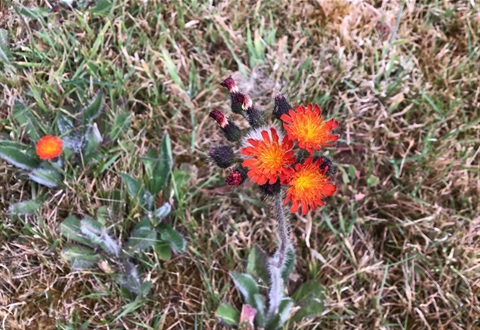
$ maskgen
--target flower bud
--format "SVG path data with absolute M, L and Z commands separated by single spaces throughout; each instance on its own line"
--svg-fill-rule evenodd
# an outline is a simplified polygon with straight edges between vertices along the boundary
M 279 194 L 281 190 L 281 187 L 280 180 L 278 180 L 273 184 L 269 184 L 267 181 L 267 183 L 263 185 L 259 185 L 260 192 L 265 196 L 267 197 L 271 197 L 275 196 Z
M 234 153 L 232 148 L 228 146 L 217 146 L 219 147 L 212 148 L 209 153 L 210 156 L 220 168 L 226 168 L 230 167 L 233 163 L 234 157 Z
M 242 109 L 245 111 L 247 120 L 252 128 L 258 128 L 263 126 L 267 124 L 266 123 L 265 113 L 254 106 L 252 101 L 247 97 L 244 97 L 242 105 Z
M 211 111 L 209 115 L 212 119 L 214 119 L 221 128 L 224 128 L 227 124 L 228 126 L 228 120 L 227 118 L 221 110 L 217 109 L 216 109 L 212 111 Z
M 232 171 L 226 178 L 225 181 L 228 185 L 239 185 L 244 182 L 247 178 L 247 174 L 248 172 L 246 168 L 240 166 L 236 166 Z
M 238 91 L 238 87 L 237 87 L 235 82 L 233 78 L 231 76 L 229 77 L 223 81 L 220 85 L 227 88 L 229 91 L 229 93 L 237 93 Z
M 291 105 L 287 102 L 286 98 L 281 94 L 278 94 L 275 98 L 274 109 L 272 114 L 275 118 L 280 119 L 280 117 L 284 114 L 288 114 L 289 110 L 292 109 Z
M 223 81 L 220 85 L 227 88 L 230 94 L 231 106 L 232 112 L 239 114 L 242 114 L 243 111 L 242 106 L 243 100 L 246 96 L 242 93 L 240 93 L 236 84 L 232 77 L 229 77 Z
M 210 112 L 209 116 L 215 120 L 218 124 L 224 133 L 227 139 L 228 140 L 233 142 L 238 141 L 241 137 L 241 131 L 239 127 L 234 124 L 234 123 L 229 121 L 228 119 L 221 110 L 217 109 L 216 109 L 211 112 Z
M 323 169 L 327 168 L 327 169 L 325 173 L 326 176 L 332 179 L 334 175 L 335 175 L 337 170 L 336 166 L 333 162 L 329 157 L 323 156 L 323 161 L 321 165 L 320 164 L 320 169 L 324 170 Z

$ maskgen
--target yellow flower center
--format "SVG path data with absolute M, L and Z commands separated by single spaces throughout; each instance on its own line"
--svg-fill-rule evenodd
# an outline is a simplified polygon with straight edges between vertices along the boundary
M 324 124 L 322 116 L 313 116 L 309 114 L 294 123 L 294 129 L 298 138 L 307 143 L 314 143 L 318 141 L 320 136 L 324 135 L 323 132 L 323 128 Z
M 283 167 L 284 159 L 284 151 L 280 148 L 279 144 L 267 144 L 264 148 L 257 159 L 263 164 L 263 166 L 273 171 L 279 170 Z

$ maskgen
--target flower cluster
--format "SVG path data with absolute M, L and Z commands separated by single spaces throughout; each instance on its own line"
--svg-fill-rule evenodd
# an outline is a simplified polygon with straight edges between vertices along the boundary
M 247 120 L 251 127 L 245 134 L 221 110 L 215 109 L 209 114 L 218 124 L 228 141 L 241 143 L 239 156 L 237 157 L 232 147 L 228 146 L 220 146 L 213 148 L 210 152 L 210 156 L 221 168 L 229 169 L 230 173 L 226 179 L 228 185 L 239 185 L 249 178 L 259 185 L 261 191 L 267 195 L 275 195 L 281 192 L 283 186 L 286 193 L 284 204 L 291 203 L 291 212 L 297 212 L 300 207 L 303 214 L 307 213 L 309 209 L 314 210 L 319 206 L 324 206 L 323 198 L 330 196 L 335 192 L 336 188 L 330 179 L 335 172 L 333 163 L 329 158 L 320 156 L 316 154 L 325 147 L 332 146 L 339 136 L 332 135 L 332 131 L 339 123 L 333 119 L 325 120 L 318 105 L 297 106 L 293 109 L 283 95 L 279 94 L 275 99 L 275 106 L 272 114 L 274 119 L 281 121 L 281 126 L 274 124 L 267 124 L 267 116 L 244 94 L 240 92 L 233 78 L 229 77 L 220 84 L 229 89 L 232 112 L 243 116 Z

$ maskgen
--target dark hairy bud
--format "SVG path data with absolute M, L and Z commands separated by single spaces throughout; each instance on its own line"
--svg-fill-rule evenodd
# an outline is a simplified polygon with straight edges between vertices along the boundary
M 242 107 L 245 112 L 247 120 L 252 128 L 258 128 L 265 125 L 266 123 L 265 113 L 259 109 L 254 106 L 252 101 L 248 98 L 246 96 L 243 100 Z
M 260 192 L 265 196 L 268 197 L 273 197 L 279 194 L 281 190 L 281 187 L 280 180 L 278 180 L 273 184 L 271 184 L 267 183 L 263 185 L 259 185 Z
M 327 168 L 327 170 L 325 174 L 328 178 L 332 179 L 334 175 L 335 175 L 337 170 L 336 166 L 331 159 L 331 158 L 324 156 L 323 157 L 323 161 L 321 165 L 320 164 L 320 169 L 324 169 Z
M 225 136 L 229 141 L 234 142 L 240 140 L 242 134 L 240 128 L 232 122 L 228 120 L 228 119 L 222 111 L 218 109 L 216 109 L 211 112 L 210 112 L 209 116 L 215 120 L 222 130 Z
M 280 119 L 283 114 L 288 114 L 289 110 L 293 108 L 291 106 L 286 99 L 282 94 L 278 94 L 275 98 L 274 109 L 272 114 L 275 118 Z
M 231 106 L 232 113 L 233 112 L 238 114 L 242 114 L 243 110 L 242 108 L 243 100 L 246 96 L 242 93 L 240 93 L 233 78 L 229 77 L 223 81 L 220 85 L 227 88 L 230 94 Z
M 220 168 L 226 168 L 230 167 L 233 163 L 234 159 L 234 152 L 232 148 L 228 146 L 219 146 L 212 148 L 209 153 L 211 157 Z

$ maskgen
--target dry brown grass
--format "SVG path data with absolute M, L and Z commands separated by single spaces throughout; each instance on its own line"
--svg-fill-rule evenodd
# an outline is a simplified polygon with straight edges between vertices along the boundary
M 228 108 L 227 95 L 217 84 L 225 77 L 233 73 L 243 88 L 265 109 L 273 109 L 273 96 L 281 90 L 294 103 L 320 102 L 328 117 L 335 116 L 340 122 L 341 141 L 330 151 L 340 168 L 336 180 L 338 192 L 323 209 L 306 217 L 292 216 L 298 263 L 287 288 L 290 293 L 306 280 L 315 279 L 324 286 L 327 298 L 324 315 L 289 327 L 295 329 L 480 329 L 480 306 L 480 125 L 479 50 L 480 22 L 478 8 L 469 1 L 449 2 L 408 2 L 322 1 L 299 0 L 274 2 L 220 1 L 190 7 L 178 2 L 129 2 L 109 18 L 88 17 L 88 25 L 97 32 L 109 21 L 115 27 L 104 32 L 102 48 L 93 54 L 87 53 L 99 34 L 87 34 L 80 18 L 65 12 L 50 23 L 64 26 L 50 31 L 59 44 L 57 51 L 49 49 L 52 62 L 38 58 L 35 66 L 16 67 L 15 77 L 0 73 L 2 134 L 17 136 L 8 119 L 14 98 L 20 96 L 28 102 L 39 104 L 28 93 L 33 86 L 41 86 L 62 62 L 66 68 L 40 95 L 52 110 L 72 104 L 70 79 L 90 78 L 108 83 L 107 118 L 121 106 L 133 114 L 132 126 L 118 146 L 112 146 L 107 155 L 122 154 L 103 175 L 80 173 L 69 184 L 71 191 L 50 191 L 40 218 L 12 219 L 5 210 L 11 204 L 45 192 L 18 180 L 13 169 L 1 162 L 1 205 L 5 213 L 0 228 L 0 323 L 6 329 L 52 329 L 69 324 L 76 330 L 88 319 L 87 329 L 223 329 L 213 315 L 219 303 L 226 301 L 240 307 L 240 298 L 227 274 L 230 270 L 243 271 L 247 252 L 255 242 L 272 251 L 274 232 L 268 203 L 262 203 L 254 189 L 234 190 L 223 187 L 222 174 L 207 161 L 207 150 L 223 139 L 206 114 L 214 107 Z M 120 315 L 134 301 L 124 298 L 104 273 L 75 274 L 58 258 L 62 244 L 56 227 L 67 214 L 93 215 L 96 207 L 111 204 L 114 189 L 122 189 L 118 174 L 126 171 L 141 174 L 137 157 L 158 144 L 165 129 L 173 139 L 176 167 L 190 172 L 190 182 L 176 199 L 177 210 L 168 220 L 189 239 L 189 251 L 160 264 L 153 253 L 142 260 L 145 276 L 153 282 L 152 295 L 132 312 Z M 24 58 L 21 52 L 33 45 L 47 49 L 38 33 L 44 28 L 30 21 L 29 27 L 1 2 L 0 21 L 13 34 L 12 45 L 18 62 L 35 62 L 34 57 Z M 119 201 L 120 211 L 112 221 L 115 232 L 124 235 L 141 216 L 124 201 Z M 265 39 L 270 31 L 277 29 L 275 43 L 267 44 L 264 60 L 247 51 L 247 29 Z M 168 71 L 161 47 L 170 55 L 183 88 Z M 78 38 L 78 50 L 63 38 L 68 31 Z M 102 70 L 94 70 L 74 58 L 97 64 Z M 91 93 L 99 87 L 87 82 L 84 90 Z M 36 5 L 47 6 L 54 1 L 38 1 Z M 248 68 L 252 58 L 257 60 L 255 68 Z

